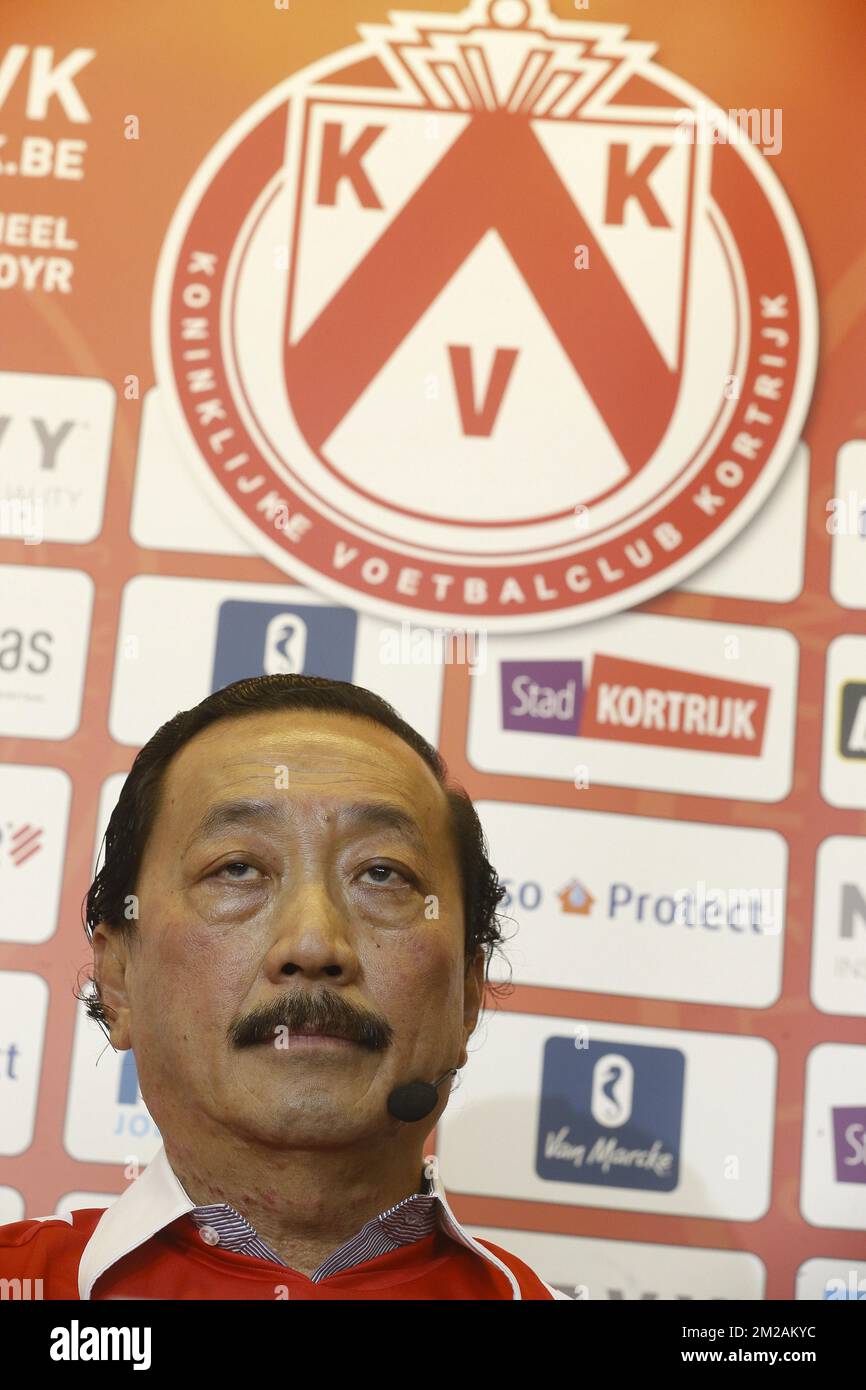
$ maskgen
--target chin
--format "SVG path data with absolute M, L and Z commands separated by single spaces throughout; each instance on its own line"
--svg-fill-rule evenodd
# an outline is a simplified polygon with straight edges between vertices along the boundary
M 343 1096 L 318 1088 L 304 1087 L 298 1090 L 286 1088 L 283 1093 L 273 1092 L 265 1108 L 256 1107 L 254 1112 L 237 1116 L 238 1127 L 260 1142 L 291 1147 L 338 1147 L 355 1142 L 376 1131 L 375 1105 L 371 1107 L 369 1094 L 365 1096 L 364 1113 L 358 1113 L 349 1094 Z M 385 1115 L 384 1103 L 379 1109 Z

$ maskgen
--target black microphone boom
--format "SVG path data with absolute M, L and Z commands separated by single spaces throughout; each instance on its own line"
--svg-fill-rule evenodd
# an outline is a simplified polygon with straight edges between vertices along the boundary
M 425 1118 L 434 1110 L 438 1100 L 438 1087 L 446 1077 L 456 1074 L 457 1069 L 453 1068 L 442 1075 L 436 1083 L 420 1082 L 413 1082 L 396 1087 L 389 1095 L 387 1105 L 388 1112 L 395 1118 L 404 1122 L 415 1122 Z

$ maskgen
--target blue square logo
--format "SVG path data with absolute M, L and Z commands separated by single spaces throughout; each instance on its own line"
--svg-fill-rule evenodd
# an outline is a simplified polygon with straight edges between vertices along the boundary
M 545 1044 L 536 1164 L 537 1174 L 547 1180 L 657 1191 L 673 1191 L 678 1184 L 685 1069 L 685 1055 L 679 1049 L 595 1041 L 580 1047 L 575 1037 L 552 1037 Z
M 295 606 L 284 604 L 229 600 L 220 604 L 212 682 L 213 692 L 237 680 L 268 674 L 308 674 L 351 682 L 353 676 L 357 622 L 357 614 L 351 608 L 320 605 Z

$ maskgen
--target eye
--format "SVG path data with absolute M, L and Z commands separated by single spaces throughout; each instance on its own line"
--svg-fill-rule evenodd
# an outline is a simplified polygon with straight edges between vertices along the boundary
M 222 865 L 214 873 L 213 877 L 219 877 L 227 874 L 230 881 L 241 882 L 251 882 L 255 880 L 240 876 L 250 870 L 257 874 L 259 872 L 254 865 L 242 860 L 235 860 Z
M 364 874 L 385 875 L 390 877 L 377 877 L 373 881 L 381 886 L 389 886 L 393 883 L 398 886 L 390 876 L 395 876 L 404 885 L 410 884 L 411 880 L 408 874 L 404 873 L 390 865 L 384 864 L 376 864 L 367 867 L 362 873 L 362 878 Z

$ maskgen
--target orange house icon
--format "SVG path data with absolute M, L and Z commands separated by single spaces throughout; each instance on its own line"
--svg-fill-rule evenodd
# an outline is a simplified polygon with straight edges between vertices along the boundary
M 558 893 L 562 912 L 574 915 L 589 915 L 593 906 L 595 899 L 583 885 L 577 879 L 572 879 L 568 885 Z

